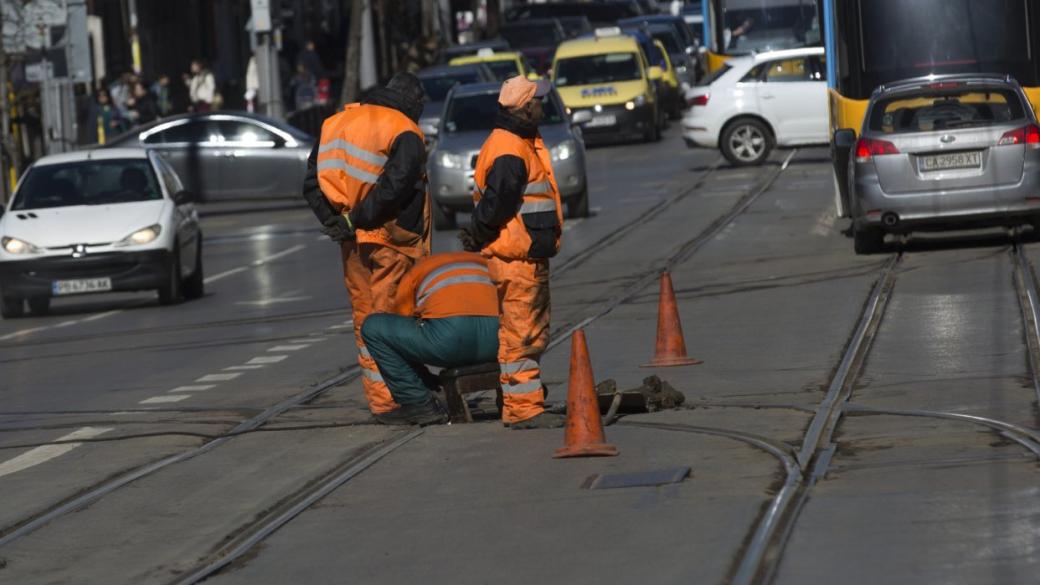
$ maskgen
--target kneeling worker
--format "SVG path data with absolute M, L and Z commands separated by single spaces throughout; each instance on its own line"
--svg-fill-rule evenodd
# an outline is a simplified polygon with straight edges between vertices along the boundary
M 376 417 L 382 424 L 442 424 L 448 421 L 448 415 L 434 397 L 423 377 L 429 377 L 425 365 L 449 368 L 495 361 L 498 349 L 499 309 L 497 290 L 491 279 L 486 259 L 475 253 L 458 252 L 432 255 L 420 261 L 405 275 L 398 288 L 394 315 L 385 313 L 369 315 L 361 329 L 361 336 L 394 400 L 400 407 Z

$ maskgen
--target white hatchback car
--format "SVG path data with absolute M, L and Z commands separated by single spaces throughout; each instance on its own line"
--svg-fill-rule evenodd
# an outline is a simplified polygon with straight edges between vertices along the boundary
M 157 289 L 160 302 L 166 304 L 203 296 L 202 237 L 193 195 L 184 189 L 178 176 L 161 157 L 143 149 L 99 149 L 44 157 L 32 165 L 22 177 L 13 197 L 0 218 L 0 308 L 4 317 L 22 316 L 26 302 L 34 314 L 47 313 L 52 297 L 87 293 Z
M 823 47 L 806 48 L 767 52 L 732 59 L 698 86 L 687 91 L 686 98 L 689 107 L 682 121 L 684 138 L 688 146 L 718 148 L 733 165 L 750 165 L 762 163 L 774 147 L 810 144 L 824 144 L 828 142 L 828 108 Z

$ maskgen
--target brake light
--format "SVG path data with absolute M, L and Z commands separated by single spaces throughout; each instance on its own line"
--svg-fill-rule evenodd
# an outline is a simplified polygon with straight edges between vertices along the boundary
M 1040 128 L 1033 124 L 1029 125 L 1009 131 L 1003 134 L 998 142 L 998 145 L 1013 145 L 1022 144 L 1031 145 L 1030 148 L 1040 148 Z
M 882 155 L 899 154 L 899 151 L 892 142 L 867 138 L 861 138 L 856 142 L 855 155 L 858 162 L 868 162 L 873 156 Z
M 687 106 L 705 106 L 709 103 L 710 94 L 701 94 L 688 99 L 687 102 Z

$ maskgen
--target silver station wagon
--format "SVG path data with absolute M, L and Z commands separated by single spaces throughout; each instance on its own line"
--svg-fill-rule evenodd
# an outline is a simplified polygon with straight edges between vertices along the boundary
M 859 140 L 848 129 L 835 132 L 835 144 L 853 148 L 850 162 L 851 212 L 856 253 L 865 254 L 880 251 L 886 233 L 903 234 L 916 231 L 973 227 L 1010 226 L 1040 219 L 1040 129 L 1027 98 L 1019 84 L 1008 76 L 984 75 L 948 75 L 908 80 L 880 87 L 872 95 Z

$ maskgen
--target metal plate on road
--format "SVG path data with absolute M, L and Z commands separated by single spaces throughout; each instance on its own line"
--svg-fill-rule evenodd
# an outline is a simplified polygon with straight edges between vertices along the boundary
M 612 115 L 599 115 L 594 117 L 584 125 L 587 127 L 595 127 L 612 126 L 616 124 L 616 116 Z
M 582 485 L 583 489 L 608 489 L 655 486 L 681 482 L 690 475 L 691 467 L 677 467 L 668 469 L 643 472 L 608 474 L 600 474 L 589 476 Z
M 922 171 L 931 171 L 951 169 L 970 168 L 981 168 L 981 151 L 968 151 L 921 156 L 920 163 Z
M 52 292 L 55 296 L 108 291 L 112 290 L 112 283 L 109 277 L 98 278 L 54 281 L 52 284 Z

